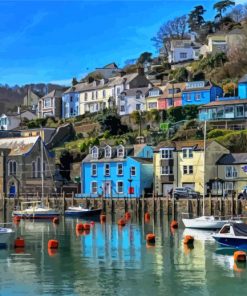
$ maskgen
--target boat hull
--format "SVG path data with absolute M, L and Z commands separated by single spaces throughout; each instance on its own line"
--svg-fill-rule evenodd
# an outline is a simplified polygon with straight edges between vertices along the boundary
M 219 229 L 223 227 L 227 222 L 228 221 L 220 220 L 211 220 L 213 221 L 208 220 L 192 219 L 182 219 L 183 222 L 186 228 L 201 229 L 210 229 L 208 230 L 215 229 Z
M 0 247 L 5 247 L 8 243 L 11 237 L 14 232 L 12 229 L 8 229 L 8 232 L 0 232 Z
M 52 219 L 59 216 L 60 214 L 57 212 L 52 212 L 44 213 L 40 212 L 30 213 L 18 211 L 14 211 L 13 213 L 13 217 L 19 217 L 21 219 Z
M 223 246 L 227 246 L 237 248 L 242 248 L 247 249 L 247 238 L 243 238 L 229 237 L 223 237 L 215 235 L 213 235 L 213 237 L 217 242 Z
M 89 211 L 81 210 L 66 210 L 64 214 L 67 217 L 82 218 L 86 218 L 99 217 L 101 213 L 102 209 L 98 209 L 94 210 L 87 210 Z

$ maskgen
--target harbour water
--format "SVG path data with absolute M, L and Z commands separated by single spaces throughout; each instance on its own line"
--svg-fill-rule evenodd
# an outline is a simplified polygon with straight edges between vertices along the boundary
M 125 227 L 119 228 L 115 222 L 109 216 L 105 224 L 96 223 L 91 228 L 90 233 L 76 234 L 76 220 L 69 219 L 61 220 L 59 225 L 55 225 L 51 222 L 43 222 L 21 221 L 16 228 L 15 237 L 20 236 L 24 237 L 26 244 L 25 249 L 14 249 L 13 244 L 14 238 L 6 249 L 0 249 L 0 295 L 85 295 L 89 296 L 104 295 L 202 295 L 246 295 L 247 285 L 247 267 L 243 265 L 235 265 L 233 259 L 233 250 L 219 248 L 211 238 L 209 232 L 185 230 L 180 222 L 179 229 L 171 231 L 167 217 L 162 217 L 148 222 L 131 219 Z M 184 234 L 191 234 L 195 237 L 194 248 L 190 249 L 182 243 Z M 152 232 L 156 234 L 156 246 L 146 246 L 145 235 Z M 47 245 L 49 239 L 58 239 L 60 249 L 48 252 Z

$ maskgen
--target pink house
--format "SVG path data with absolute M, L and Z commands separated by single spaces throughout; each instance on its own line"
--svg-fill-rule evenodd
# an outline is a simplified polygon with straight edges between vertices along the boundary
M 168 83 L 165 88 L 163 92 L 163 95 L 159 98 L 158 103 L 158 109 L 161 110 L 168 109 L 171 107 L 183 106 L 182 105 L 182 91 L 185 87 L 185 83 L 177 83 L 171 84 L 173 83 Z

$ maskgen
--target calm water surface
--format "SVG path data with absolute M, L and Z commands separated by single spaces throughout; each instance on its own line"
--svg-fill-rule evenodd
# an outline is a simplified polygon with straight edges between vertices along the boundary
M 106 224 L 96 223 L 89 234 L 77 235 L 75 229 L 77 221 L 68 219 L 61 220 L 59 225 L 54 225 L 50 222 L 40 222 L 22 221 L 16 228 L 16 236 L 24 236 L 26 243 L 25 250 L 14 250 L 12 241 L 8 248 L 0 250 L 0 295 L 129 295 L 238 295 L 246 295 L 247 289 L 247 266 L 235 265 L 233 259 L 233 250 L 220 249 L 210 237 L 210 232 L 188 231 L 182 227 L 171 233 L 167 219 L 162 217 L 148 223 L 131 219 L 129 223 L 121 229 L 109 219 Z M 184 234 L 192 234 L 195 238 L 194 249 L 189 249 L 183 245 L 182 239 Z M 60 244 L 58 251 L 54 253 L 48 253 L 47 244 L 49 239 L 58 239 Z M 146 247 L 145 235 L 150 232 L 154 232 L 157 238 L 155 247 Z

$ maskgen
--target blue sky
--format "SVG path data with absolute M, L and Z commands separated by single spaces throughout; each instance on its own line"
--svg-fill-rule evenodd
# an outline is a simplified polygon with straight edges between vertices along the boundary
M 195 5 L 203 4 L 207 11 L 207 16 L 212 15 L 212 8 L 214 1 L 206 0 L 202 1 L 192 0 L 175 0 L 171 1 L 163 0 L 143 0 L 135 1 L 127 0 L 71 1 L 50 1 L 46 0 L 40 1 L 33 0 L 25 1 L 6 1 L 0 0 L 0 83 L 7 83 L 11 85 L 42 82 L 68 82 L 73 77 L 81 78 L 87 72 L 111 62 L 115 61 L 119 66 L 123 65 L 125 60 L 138 57 L 141 52 L 146 51 L 156 52 L 150 39 L 155 35 L 162 23 L 174 17 L 187 13 L 192 10 Z

